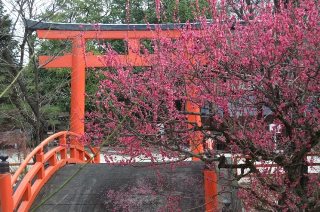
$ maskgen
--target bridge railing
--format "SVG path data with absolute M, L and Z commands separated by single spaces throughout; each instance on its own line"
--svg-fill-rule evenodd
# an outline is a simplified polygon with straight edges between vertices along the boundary
M 66 164 L 69 163 L 99 163 L 100 158 L 98 148 L 89 147 L 93 156 L 90 155 L 79 141 L 81 135 L 67 131 L 62 131 L 50 136 L 37 146 L 24 160 L 14 174 L 11 178 L 10 186 L 4 184 L 8 184 L 8 180 L 1 180 L 4 177 L 9 177 L 0 173 L 0 196 L 0 211 L 6 212 L 17 211 L 22 211 L 20 212 L 28 211 L 37 195 L 45 183 L 50 179 L 52 175 Z M 46 151 L 46 147 L 57 140 L 59 141 L 59 145 L 52 148 Z M 34 163 L 27 172 L 27 166 L 28 166 L 33 161 Z

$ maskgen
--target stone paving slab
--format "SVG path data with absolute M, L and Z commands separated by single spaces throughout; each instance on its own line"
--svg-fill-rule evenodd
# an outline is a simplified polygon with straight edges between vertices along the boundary
M 184 165 L 173 168 L 169 165 L 164 166 L 160 165 L 153 166 L 149 163 L 141 163 L 125 166 L 102 164 L 88 164 L 56 194 L 40 206 L 36 211 L 78 211 L 87 211 L 91 212 L 96 211 L 157 211 L 161 210 L 166 211 L 173 208 L 173 211 L 204 211 L 203 169 L 205 164 L 198 162 L 186 162 Z M 79 169 L 81 165 L 73 164 L 69 164 L 57 172 L 47 183 L 42 189 L 38 195 L 32 207 L 38 206 L 44 198 L 55 191 L 74 173 Z

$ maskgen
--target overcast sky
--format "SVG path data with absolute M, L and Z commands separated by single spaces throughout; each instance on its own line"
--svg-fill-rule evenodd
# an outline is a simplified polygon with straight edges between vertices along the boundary
M 54 0 L 0 0 L 3 2 L 4 8 L 6 12 L 10 17 L 12 21 L 14 27 L 13 31 L 13 35 L 14 39 L 21 43 L 22 39 L 22 38 L 24 34 L 24 24 L 21 18 L 21 16 L 19 16 L 19 4 L 23 3 L 24 2 L 33 2 L 33 16 L 40 14 L 45 11 L 48 7 L 52 6 L 52 2 L 53 4 Z M 28 4 L 25 4 L 24 11 L 27 15 L 26 14 L 27 19 L 31 19 L 29 18 L 35 19 L 34 17 L 30 17 L 29 12 L 27 5 Z M 25 60 L 29 59 L 25 56 Z M 28 61 L 24 61 L 25 64 Z M 28 52 L 25 53 L 28 54 Z
M 10 15 L 10 17 L 14 24 L 15 22 L 16 24 L 16 30 L 15 34 L 17 35 L 21 34 L 22 31 L 23 33 L 23 24 L 21 19 L 19 16 L 19 3 L 20 5 L 23 1 L 28 2 L 34 2 L 33 7 L 33 15 L 35 15 L 40 14 L 40 13 L 45 11 L 46 8 L 50 7 L 54 1 L 54 0 L 2 0 L 6 13 Z M 24 7 L 24 11 L 27 15 L 27 18 L 30 19 L 30 15 L 29 17 L 27 6 Z

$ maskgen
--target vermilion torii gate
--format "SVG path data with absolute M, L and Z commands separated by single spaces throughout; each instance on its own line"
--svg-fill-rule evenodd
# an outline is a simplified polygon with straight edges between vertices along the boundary
M 141 24 L 129 25 L 123 25 L 103 24 L 99 25 L 87 24 L 76 24 L 48 23 L 29 21 L 27 24 L 30 29 L 37 30 L 38 37 L 41 39 L 68 40 L 72 40 L 72 53 L 61 56 L 39 56 L 39 66 L 46 68 L 71 68 L 71 96 L 70 131 L 80 134 L 84 133 L 85 96 L 85 68 L 108 67 L 113 66 L 112 62 L 109 63 L 104 60 L 101 55 L 94 55 L 90 52 L 86 52 L 86 41 L 91 39 L 114 40 L 126 40 L 128 52 L 126 55 L 116 55 L 115 60 L 120 61 L 120 65 L 127 66 L 151 66 L 153 54 L 147 55 L 140 55 L 140 39 L 152 39 L 164 37 L 175 39 L 180 36 L 181 32 L 178 28 L 184 25 L 172 24 L 150 25 Z M 201 125 L 201 116 L 193 114 L 200 114 L 200 107 L 190 101 L 186 102 L 186 111 L 191 113 L 187 116 L 189 122 Z M 201 153 L 203 150 L 200 134 L 195 133 L 195 137 L 190 143 L 191 149 L 196 153 Z M 189 91 L 189 95 L 194 95 L 190 86 Z M 195 28 L 199 25 L 194 25 Z
M 140 39 L 153 39 L 159 37 L 177 38 L 182 34 L 175 24 L 153 25 L 112 25 L 104 24 L 100 25 L 80 24 L 46 23 L 33 21 L 27 21 L 27 26 L 28 30 L 37 31 L 39 39 L 72 40 L 72 53 L 66 54 L 62 56 L 39 56 L 39 62 L 40 66 L 46 68 L 71 68 L 71 101 L 70 124 L 70 131 L 63 131 L 51 136 L 45 140 L 29 154 L 13 176 L 9 172 L 6 168 L 0 172 L 0 209 L 6 212 L 10 212 L 14 210 L 21 211 L 28 211 L 40 190 L 55 172 L 68 163 L 82 163 L 86 162 L 99 163 L 98 149 L 91 149 L 95 155 L 94 159 L 87 153 L 82 145 L 78 141 L 80 136 L 84 134 L 85 98 L 85 74 L 86 68 L 101 67 L 113 67 L 112 62 L 108 63 L 99 56 L 86 51 L 86 41 L 92 39 L 115 40 L 127 40 L 127 45 L 128 53 L 125 55 L 119 55 L 115 56 L 117 61 L 120 61 L 120 65 L 127 66 L 150 66 L 153 55 L 145 56 L 140 56 Z M 218 207 L 217 190 L 217 177 L 215 171 L 204 169 L 204 179 L 205 205 L 206 211 L 213 211 Z M 190 112 L 188 116 L 188 121 L 201 126 L 201 116 L 196 114 L 200 114 L 200 108 L 191 102 L 186 102 L 186 111 Z M 190 143 L 191 149 L 196 153 L 203 153 L 202 138 L 200 134 L 195 133 L 193 140 Z M 17 182 L 19 177 L 32 158 L 36 158 L 34 165 L 24 177 L 13 193 L 13 188 Z M 58 138 L 60 145 L 56 147 L 48 152 L 44 152 L 44 147 Z M 66 145 L 68 136 L 72 142 L 70 146 Z M 188 89 L 189 95 L 194 95 L 191 87 Z

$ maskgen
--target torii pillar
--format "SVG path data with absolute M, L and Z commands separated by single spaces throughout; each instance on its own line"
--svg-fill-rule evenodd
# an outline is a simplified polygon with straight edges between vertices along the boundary
M 71 83 L 71 98 L 70 121 L 70 131 L 80 134 L 84 134 L 84 128 L 85 106 L 85 82 L 86 76 L 85 72 L 86 66 L 85 59 L 85 42 L 80 33 L 80 35 L 74 38 L 72 42 L 72 60 Z

